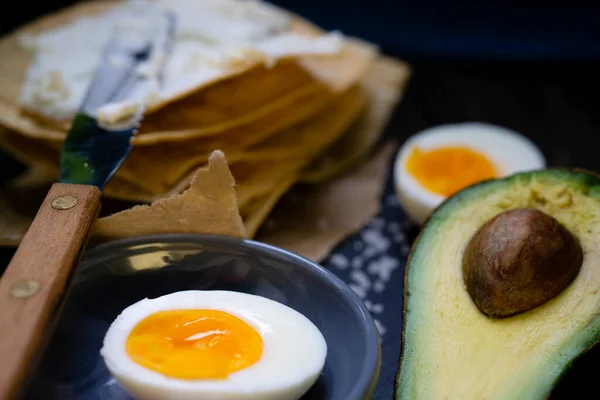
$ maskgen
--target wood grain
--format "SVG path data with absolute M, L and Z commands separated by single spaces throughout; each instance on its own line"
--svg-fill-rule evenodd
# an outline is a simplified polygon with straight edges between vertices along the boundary
M 16 397 L 30 372 L 34 369 L 46 339 L 50 336 L 64 300 L 68 292 L 70 280 L 74 273 L 92 225 L 98 214 L 100 206 L 100 190 L 93 186 L 55 183 L 52 187 L 0 281 L 0 313 L 1 317 L 0 330 L 0 399 L 11 399 Z M 76 199 L 76 204 L 70 208 L 58 210 L 55 200 L 69 195 Z M 68 206 L 70 201 L 62 201 Z M 31 291 L 35 292 L 28 296 Z

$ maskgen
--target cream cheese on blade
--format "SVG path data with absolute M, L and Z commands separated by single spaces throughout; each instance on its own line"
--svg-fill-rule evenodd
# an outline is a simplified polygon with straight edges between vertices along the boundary
M 168 30 L 166 17 L 152 9 L 143 9 L 139 8 L 134 15 L 125 16 L 119 19 L 115 27 L 116 33 L 121 38 L 121 45 L 131 50 L 142 49 L 147 45 L 148 38 L 152 38 L 155 45 L 150 59 L 138 66 L 135 72 L 141 80 L 142 84 L 135 86 L 134 90 L 126 100 L 119 100 L 102 106 L 95 110 L 85 110 L 91 114 L 95 113 L 98 121 L 102 126 L 110 127 L 126 121 L 126 125 L 132 122 L 132 118 L 140 115 L 146 105 L 151 105 L 160 98 L 158 73 L 165 59 L 165 54 Z M 127 65 L 128 61 L 125 56 L 114 55 L 109 61 L 114 69 Z M 143 13 L 145 18 L 140 19 Z
M 113 125 L 134 115 L 138 111 L 140 104 L 134 100 L 129 100 L 105 105 L 98 108 L 96 117 L 101 125 Z
M 152 90 L 137 99 L 147 106 L 178 96 L 221 77 L 233 68 L 250 63 L 260 62 L 271 65 L 281 57 L 314 54 L 336 54 L 343 47 L 343 36 L 337 32 L 315 37 L 303 36 L 291 31 L 291 17 L 287 12 L 263 2 L 252 0 L 138 0 L 128 2 L 101 15 L 81 18 L 59 28 L 23 38 L 22 45 L 34 50 L 34 59 L 28 71 L 22 88 L 20 101 L 24 107 L 54 119 L 70 119 L 79 108 L 98 62 L 103 47 L 115 29 L 133 31 L 144 28 L 133 23 L 127 12 L 140 7 L 146 12 L 169 10 L 177 17 L 177 31 L 170 55 L 166 58 L 164 52 L 157 52 L 152 60 L 139 68 L 139 76 L 152 80 Z M 102 108 L 102 116 L 109 120 L 114 118 L 107 112 L 123 115 L 117 104 Z M 156 75 L 157 66 L 165 62 L 160 91 Z M 120 60 L 114 58 L 111 62 L 118 64 Z

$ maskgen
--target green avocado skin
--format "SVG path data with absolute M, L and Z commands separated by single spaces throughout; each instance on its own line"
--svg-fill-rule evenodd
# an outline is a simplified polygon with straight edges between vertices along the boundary
M 476 396 L 470 398 L 463 395 L 458 398 L 448 394 L 439 398 L 423 395 L 424 387 L 436 385 L 435 377 L 419 366 L 428 362 L 421 357 L 418 363 L 419 353 L 415 347 L 421 333 L 428 329 L 428 325 L 420 322 L 425 317 L 429 317 L 420 295 L 421 289 L 433 281 L 431 274 L 432 268 L 427 269 L 422 267 L 431 251 L 441 251 L 437 245 L 441 237 L 448 233 L 445 229 L 446 223 L 459 211 L 464 211 L 466 207 L 484 207 L 481 200 L 492 193 L 509 192 L 519 186 L 526 185 L 534 179 L 551 185 L 555 184 L 566 186 L 596 200 L 600 210 L 600 178 L 591 172 L 580 170 L 556 169 L 546 169 L 519 173 L 504 178 L 486 181 L 466 188 L 460 191 L 439 206 L 424 225 L 414 244 L 405 268 L 404 316 L 402 338 L 402 348 L 396 381 L 395 400 L 514 400 L 547 399 L 555 385 L 574 360 L 597 343 L 600 339 L 600 312 L 581 329 L 568 338 L 566 345 L 562 346 L 559 354 L 548 355 L 552 360 L 552 368 L 536 372 L 536 379 L 528 383 L 526 387 L 512 387 L 492 396 L 481 399 Z M 461 373 L 467 373 L 477 365 L 468 365 Z M 516 374 L 520 370 L 515 368 Z

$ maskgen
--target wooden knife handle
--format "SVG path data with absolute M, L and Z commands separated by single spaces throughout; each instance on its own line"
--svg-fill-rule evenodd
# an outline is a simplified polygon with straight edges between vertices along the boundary
M 53 185 L 0 281 L 0 400 L 13 399 L 20 395 L 20 390 L 35 367 L 45 344 L 53 330 L 64 301 L 68 293 L 71 279 L 85 247 L 90 229 L 98 214 L 100 207 L 100 190 L 94 186 L 57 183 Z

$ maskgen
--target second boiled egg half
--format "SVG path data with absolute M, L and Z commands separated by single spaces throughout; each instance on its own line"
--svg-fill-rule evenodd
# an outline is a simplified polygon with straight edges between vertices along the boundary
M 422 224 L 436 208 L 447 198 L 466 187 L 484 180 L 504 177 L 518 172 L 545 168 L 546 163 L 543 155 L 536 145 L 522 135 L 503 127 L 481 123 L 462 123 L 437 126 L 423 131 L 409 138 L 403 145 L 398 153 L 394 168 L 394 184 L 400 203 L 410 219 L 417 223 Z

